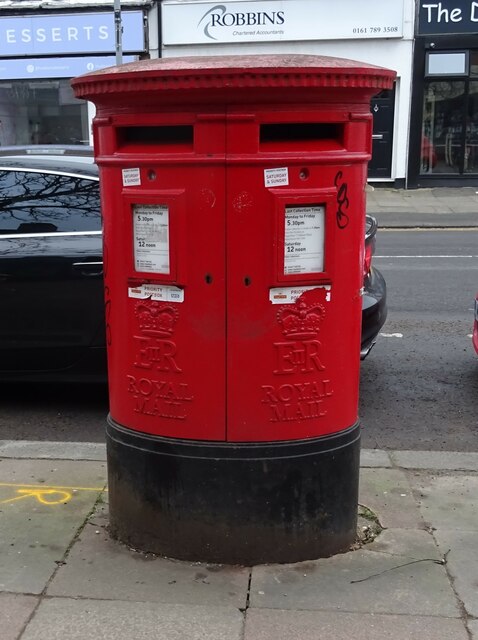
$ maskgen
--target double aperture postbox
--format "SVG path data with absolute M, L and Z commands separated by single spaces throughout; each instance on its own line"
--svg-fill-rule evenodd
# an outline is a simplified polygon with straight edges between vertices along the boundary
M 121 537 L 171 555 L 224 561 L 289 560 L 328 554 L 350 543 L 355 533 L 358 456 L 358 393 L 367 162 L 371 151 L 370 96 L 392 85 L 393 72 L 344 60 L 304 56 L 249 56 L 152 60 L 105 70 L 73 80 L 76 95 L 94 101 L 98 110 L 94 121 L 95 151 L 100 170 L 104 233 L 105 286 L 110 398 L 108 437 L 113 527 Z M 293 548 L 301 534 L 304 549 Z

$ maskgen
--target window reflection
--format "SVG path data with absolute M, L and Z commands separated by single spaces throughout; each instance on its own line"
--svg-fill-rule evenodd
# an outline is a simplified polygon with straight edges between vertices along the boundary
M 478 51 L 471 51 L 470 54 L 470 75 L 473 76 L 477 76 L 478 74 Z
M 23 233 L 43 233 L 75 231 L 99 231 L 101 227 L 99 191 L 98 183 L 92 180 L 56 174 L 0 170 L 0 234 Z
M 434 81 L 425 83 L 421 151 L 421 173 L 460 173 L 462 158 L 463 110 L 465 91 L 465 81 Z
M 478 81 L 471 81 L 469 84 L 469 90 L 467 116 L 466 131 L 464 158 L 464 172 L 469 173 L 478 173 Z
M 29 81 L 18 80 L 8 81 L 0 81 L 0 145 L 59 144 L 88 144 L 88 119 L 86 103 L 74 97 L 69 79 L 52 79 Z

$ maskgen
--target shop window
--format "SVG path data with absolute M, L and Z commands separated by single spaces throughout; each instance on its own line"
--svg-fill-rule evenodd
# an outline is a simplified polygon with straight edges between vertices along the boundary
M 478 81 L 470 81 L 469 86 L 469 90 L 467 110 L 466 128 L 464 154 L 464 173 L 478 173 Z
M 423 112 L 421 138 L 420 175 L 441 174 L 461 175 L 473 173 L 478 175 L 478 49 L 465 52 L 427 52 L 427 77 L 424 83 Z M 434 74 L 443 76 L 440 78 L 429 78 Z M 464 76 L 458 79 L 458 75 Z
M 426 62 L 426 67 L 425 76 L 435 76 L 439 75 L 444 76 L 468 75 L 468 52 L 445 52 L 443 53 L 427 53 Z
M 69 79 L 59 79 L 55 80 L 15 81 L 0 81 L 0 146 L 40 144 L 89 144 L 87 106 L 85 102 L 74 98 Z
M 465 81 L 433 81 L 425 84 L 422 128 L 421 163 L 421 173 L 459 173 L 462 150 L 463 120 L 463 108 L 465 92 Z

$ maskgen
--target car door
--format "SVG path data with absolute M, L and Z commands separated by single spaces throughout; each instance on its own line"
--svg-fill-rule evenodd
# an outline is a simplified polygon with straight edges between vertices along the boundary
M 0 306 L 0 371 L 9 372 L 50 371 L 72 367 L 84 358 L 89 348 L 104 341 L 100 203 L 97 178 L 58 171 L 0 167 L 0 293 L 2 302 Z

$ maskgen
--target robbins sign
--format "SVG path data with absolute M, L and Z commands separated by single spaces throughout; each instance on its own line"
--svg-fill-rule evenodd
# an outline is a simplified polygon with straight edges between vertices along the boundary
M 164 0 L 162 4 L 162 33 L 164 45 L 176 45 L 236 42 L 310 40 L 389 38 L 400 38 L 403 34 L 403 0 L 342 0 L 333 4 L 328 0 L 278 0 L 262 2 L 254 1 L 212 2 Z
M 470 0 L 445 0 L 438 2 L 431 2 L 422 0 L 420 3 L 419 20 L 419 30 L 419 35 L 471 33 L 476 33 L 478 30 L 478 2 Z

